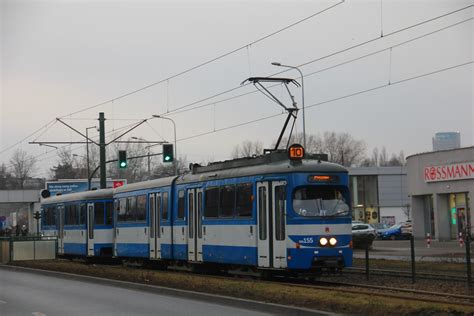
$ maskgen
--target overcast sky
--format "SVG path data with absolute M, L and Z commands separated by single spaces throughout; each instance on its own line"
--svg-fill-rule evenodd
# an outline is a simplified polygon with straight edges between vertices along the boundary
M 406 0 L 347 1 L 253 45 L 248 44 L 340 2 L 337 1 L 37 1 L 0 0 L 1 41 L 0 162 L 7 163 L 14 149 L 20 147 L 39 158 L 37 176 L 45 176 L 58 159 L 51 148 L 29 145 L 28 141 L 81 141 L 80 137 L 59 123 L 28 138 L 10 150 L 5 150 L 59 116 L 79 130 L 96 125 L 99 111 L 105 112 L 107 132 L 156 114 L 166 115 L 176 121 L 179 154 L 194 162 L 228 159 L 234 146 L 245 140 L 261 140 L 267 148 L 276 140 L 285 119 L 284 115 L 233 128 L 225 128 L 281 113 L 281 108 L 257 92 L 223 102 L 230 97 L 257 90 L 249 85 L 186 108 L 207 105 L 187 112 L 173 113 L 176 109 L 239 86 L 249 76 L 269 76 L 282 69 L 269 64 L 275 60 L 289 65 L 299 65 L 373 39 L 370 43 L 301 67 L 304 75 L 383 49 L 380 53 L 305 77 L 306 134 L 317 134 L 325 131 L 346 132 L 366 142 L 368 149 L 385 146 L 389 152 L 404 151 L 406 155 L 432 150 L 431 139 L 437 131 L 461 131 L 461 146 L 472 146 L 474 137 L 473 116 L 473 68 L 471 64 L 405 82 L 400 81 L 473 61 L 473 25 L 471 20 L 400 46 L 392 46 L 473 17 L 473 7 L 395 34 L 390 33 L 473 4 L 472 1 L 441 0 L 411 1 Z M 168 120 L 153 119 L 129 135 L 150 140 L 173 140 L 172 126 Z M 120 96 L 164 79 L 240 47 L 244 48 L 214 62 L 129 96 L 71 116 L 66 115 Z M 286 101 L 285 90 L 278 86 L 271 91 Z M 332 100 L 376 87 L 382 88 L 338 100 Z M 291 90 L 301 105 L 301 89 Z M 75 153 L 84 154 L 83 147 L 71 146 Z M 298 77 L 296 70 L 279 76 Z M 302 132 L 301 112 L 296 131 Z

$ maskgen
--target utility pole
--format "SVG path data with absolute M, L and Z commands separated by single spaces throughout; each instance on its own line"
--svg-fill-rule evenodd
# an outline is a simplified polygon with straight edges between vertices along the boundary
M 107 185 L 106 180 L 106 152 L 105 145 L 106 147 L 105 138 L 105 120 L 104 113 L 100 111 L 99 116 L 99 138 L 100 160 L 100 188 L 102 189 L 106 188 Z

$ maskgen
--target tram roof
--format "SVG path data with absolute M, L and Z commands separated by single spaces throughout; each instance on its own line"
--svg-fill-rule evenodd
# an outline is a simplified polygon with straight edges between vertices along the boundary
M 288 159 L 284 159 L 265 164 L 260 164 L 245 166 L 240 166 L 232 168 L 226 168 L 211 170 L 207 172 L 197 173 L 190 173 L 182 176 L 177 179 L 177 183 L 187 183 L 208 180 L 206 181 L 212 180 L 250 176 L 263 175 L 293 173 L 347 173 L 348 169 L 340 165 L 334 163 L 326 162 L 316 159 L 304 159 L 300 161 L 292 161 Z
M 85 200 L 109 199 L 112 199 L 113 195 L 113 189 L 100 189 L 98 190 L 94 190 L 79 192 L 53 196 L 46 198 L 42 199 L 41 202 L 42 204 L 61 203 L 74 201 Z
M 173 176 L 171 177 L 161 178 L 157 179 L 140 182 L 133 183 L 124 185 L 124 186 L 116 188 L 114 192 L 115 194 L 120 193 L 141 190 L 146 189 L 150 189 L 154 188 L 167 186 L 171 185 L 173 181 L 173 180 L 177 177 Z

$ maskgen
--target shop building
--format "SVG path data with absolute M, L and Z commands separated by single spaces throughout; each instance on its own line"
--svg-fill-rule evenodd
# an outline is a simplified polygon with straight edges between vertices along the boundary
M 353 210 L 353 220 L 369 223 L 386 223 L 391 225 L 399 222 L 403 222 L 409 219 L 411 210 L 408 197 L 407 180 L 407 171 L 405 166 L 398 166 L 396 167 L 365 167 L 349 168 L 351 197 Z
M 474 147 L 467 147 L 458 149 L 417 154 L 407 157 L 408 187 L 413 213 L 413 233 L 416 238 L 425 238 L 428 233 L 435 239 L 442 241 L 459 239 L 459 233 L 465 233 L 466 229 L 470 229 L 473 214 L 469 203 L 474 193 Z

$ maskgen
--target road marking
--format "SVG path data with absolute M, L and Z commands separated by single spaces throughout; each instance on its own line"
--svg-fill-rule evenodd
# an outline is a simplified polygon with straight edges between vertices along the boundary
M 35 316 L 46 316 L 46 314 L 39 312 L 32 312 L 32 315 Z
M 0 304 L 6 304 L 8 302 L 0 300 Z

